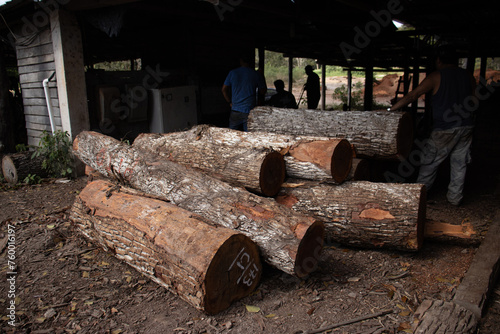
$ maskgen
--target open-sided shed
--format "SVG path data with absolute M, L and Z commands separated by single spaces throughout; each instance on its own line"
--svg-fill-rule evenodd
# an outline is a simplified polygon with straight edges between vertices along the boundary
M 495 19 L 500 13 L 491 3 L 483 1 L 432 1 L 386 0 L 375 1 L 279 0 L 273 1 L 255 0 L 199 1 L 109 0 L 105 1 L 61 0 L 34 1 L 28 0 L 12 0 L 1 7 L 2 52 L 7 66 L 18 67 L 28 142 L 36 145 L 43 130 L 62 129 L 73 137 L 84 129 L 96 129 L 116 136 L 133 138 L 136 133 L 150 131 L 155 90 L 162 88 L 187 87 L 182 96 L 194 103 L 187 109 L 198 121 L 221 125 L 225 124 L 228 107 L 220 93 L 220 87 L 228 71 L 237 66 L 237 55 L 242 52 L 253 53 L 256 48 L 260 51 L 260 67 L 264 67 L 263 50 L 280 52 L 286 57 L 314 58 L 320 64 L 340 65 L 348 69 L 365 70 L 367 81 L 371 82 L 374 68 L 401 68 L 418 83 L 418 74 L 431 68 L 434 48 L 437 44 L 454 43 L 471 68 L 476 58 L 482 58 L 483 77 L 487 58 L 500 54 L 499 34 Z M 117 72 L 105 72 L 94 67 L 95 63 L 118 60 L 130 61 L 129 69 Z M 371 110 L 372 85 L 367 85 L 365 92 L 365 110 Z M 399 31 L 394 24 L 394 20 L 413 26 L 412 30 Z M 4 131 L 8 130 L 8 117 L 3 117 Z M 188 119 L 185 124 L 194 123 Z

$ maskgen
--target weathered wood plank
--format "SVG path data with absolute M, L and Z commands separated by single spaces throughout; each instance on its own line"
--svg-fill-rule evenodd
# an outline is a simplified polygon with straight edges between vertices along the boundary
M 493 290 L 498 279 L 500 268 L 500 235 L 500 211 L 497 211 L 496 215 L 488 230 L 486 237 L 479 247 L 471 264 L 464 278 L 460 284 L 453 298 L 454 302 L 468 308 L 480 318 L 484 312 L 488 298 Z

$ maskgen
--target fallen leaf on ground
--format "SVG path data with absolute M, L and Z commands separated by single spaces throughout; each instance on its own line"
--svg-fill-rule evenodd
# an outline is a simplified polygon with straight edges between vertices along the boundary
M 259 312 L 260 310 L 260 308 L 256 306 L 246 305 L 245 305 L 248 312 L 255 313 Z

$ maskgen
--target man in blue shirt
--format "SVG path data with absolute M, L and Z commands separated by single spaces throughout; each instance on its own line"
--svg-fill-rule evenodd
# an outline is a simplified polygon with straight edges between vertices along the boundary
M 245 57 L 240 57 L 240 67 L 230 71 L 224 82 L 222 89 L 222 94 L 231 107 L 231 112 L 229 122 L 229 128 L 234 129 L 239 129 L 242 125 L 243 131 L 247 131 L 247 121 L 249 113 L 257 104 L 257 93 L 263 97 L 267 90 L 265 81 L 262 75 L 250 67 L 251 60 Z

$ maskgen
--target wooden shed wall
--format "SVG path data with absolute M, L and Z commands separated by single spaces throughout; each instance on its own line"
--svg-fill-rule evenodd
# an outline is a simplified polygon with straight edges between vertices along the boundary
M 52 40 L 50 29 L 45 29 L 40 32 L 29 45 L 25 46 L 18 45 L 16 48 L 18 68 L 23 99 L 25 118 L 29 145 L 38 145 L 39 141 L 44 130 L 51 131 L 50 120 L 42 82 L 53 74 L 55 70 L 54 56 Z M 57 89 L 57 84 L 54 77 L 49 84 L 50 100 L 53 112 L 55 129 L 62 129 Z

